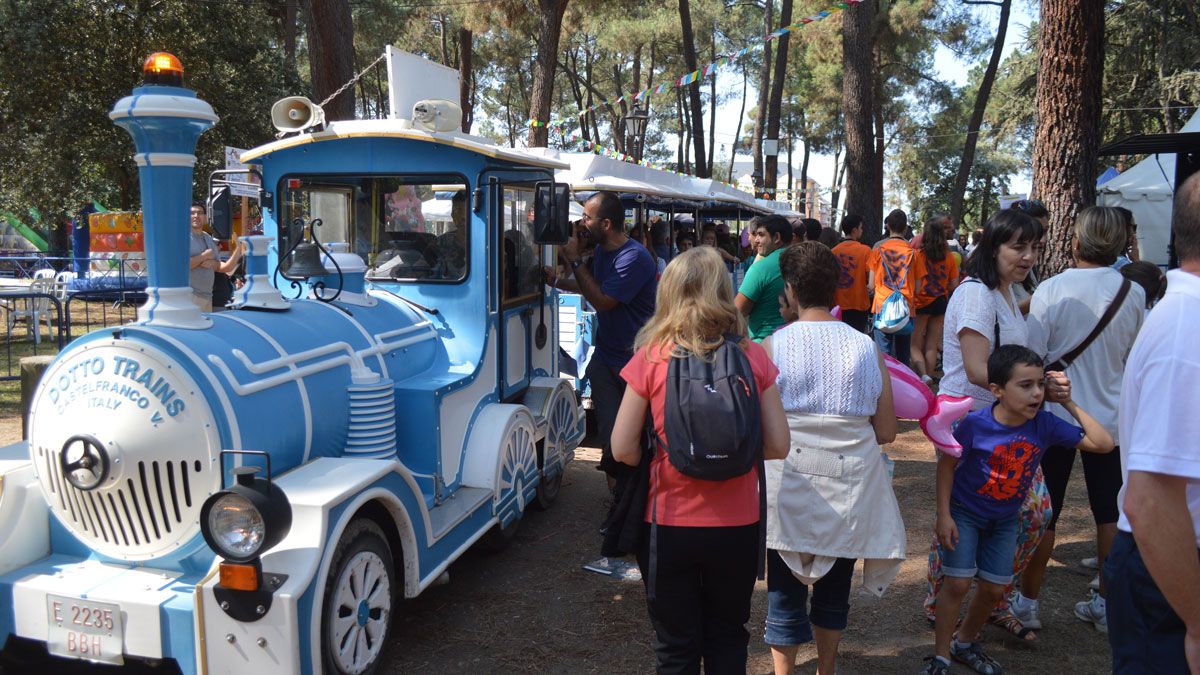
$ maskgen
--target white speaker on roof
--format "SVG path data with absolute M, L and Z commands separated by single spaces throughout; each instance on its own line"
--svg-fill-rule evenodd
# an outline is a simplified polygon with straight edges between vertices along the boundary
M 297 132 L 325 124 L 325 115 L 322 108 L 305 97 L 298 96 L 284 98 L 278 101 L 272 106 L 271 113 L 272 124 L 282 133 Z
M 461 129 L 462 114 L 461 107 L 457 104 L 447 100 L 432 99 L 419 101 L 413 105 L 412 120 L 413 127 L 421 130 L 437 132 L 446 132 L 457 131 Z

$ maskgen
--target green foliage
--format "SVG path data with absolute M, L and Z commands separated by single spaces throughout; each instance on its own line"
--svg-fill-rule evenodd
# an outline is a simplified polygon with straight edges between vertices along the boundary
M 294 75 L 284 72 L 273 20 L 259 3 L 151 2 L 144 0 L 126 3 L 73 0 L 10 0 L 0 6 L 0 136 L 0 209 L 21 213 L 34 206 L 56 224 L 93 199 L 113 208 L 138 208 L 137 180 L 130 139 L 106 117 L 113 104 L 140 82 L 142 61 L 152 51 L 168 50 L 180 57 L 185 69 L 185 84 L 211 103 L 222 121 L 201 139 L 196 170 L 198 184 L 209 171 L 223 164 L 223 145 L 247 147 L 272 139 L 267 112 L 271 103 L 296 86 Z

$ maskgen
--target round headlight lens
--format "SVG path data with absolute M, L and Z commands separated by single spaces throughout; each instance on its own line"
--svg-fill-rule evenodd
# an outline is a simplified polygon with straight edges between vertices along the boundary
M 260 512 L 248 499 L 235 493 L 227 493 L 217 499 L 208 513 L 208 530 L 213 541 L 225 557 L 242 559 L 253 557 L 262 546 L 266 532 L 265 522 Z

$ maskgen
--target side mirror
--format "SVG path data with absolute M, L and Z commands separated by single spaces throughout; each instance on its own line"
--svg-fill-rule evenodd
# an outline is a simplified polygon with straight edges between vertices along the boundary
M 232 234 L 232 214 L 230 202 L 231 189 L 227 184 L 210 187 L 210 193 L 207 204 L 208 219 L 217 239 L 225 240 L 230 238 Z
M 571 235 L 571 228 L 569 212 L 570 192 L 569 186 L 561 183 L 540 182 L 535 185 L 534 224 L 534 241 L 538 244 L 551 244 L 556 245 L 565 243 Z

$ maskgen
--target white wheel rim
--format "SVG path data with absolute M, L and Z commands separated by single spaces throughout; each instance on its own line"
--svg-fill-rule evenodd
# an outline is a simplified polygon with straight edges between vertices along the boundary
M 563 453 L 566 437 L 571 429 L 574 416 L 574 405 L 568 397 L 574 395 L 560 390 L 559 394 L 551 404 L 549 426 L 547 432 L 548 441 L 545 445 L 546 455 L 543 462 L 544 466 L 552 466 Z
M 377 658 L 382 649 L 390 611 L 390 579 L 382 559 L 372 551 L 360 551 L 346 564 L 338 578 L 330 609 L 330 650 L 342 671 L 354 675 L 364 672 Z

